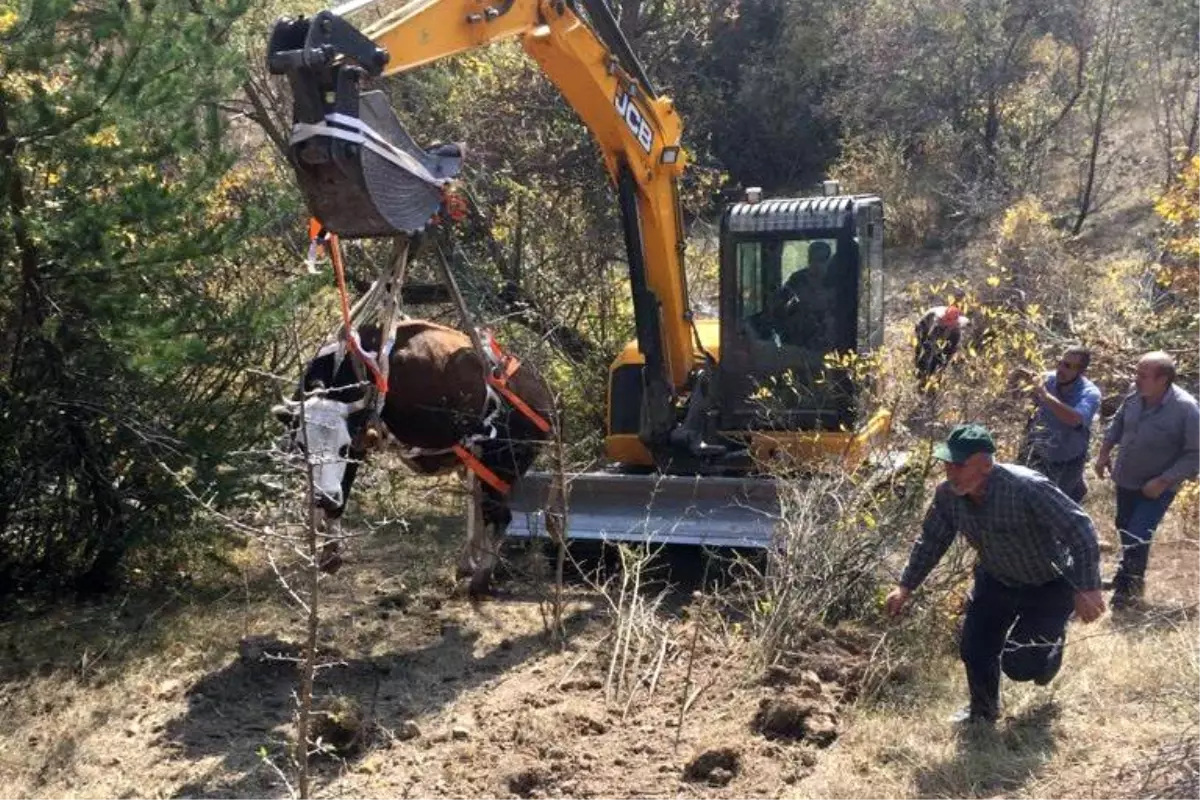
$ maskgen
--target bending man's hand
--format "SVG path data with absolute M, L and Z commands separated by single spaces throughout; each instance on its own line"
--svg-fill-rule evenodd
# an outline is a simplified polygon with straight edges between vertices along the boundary
M 895 586 L 887 596 L 884 603 L 886 613 L 891 617 L 896 617 L 901 613 L 911 594 L 911 590 L 901 586 Z
M 1171 480 L 1160 476 L 1147 481 L 1143 486 L 1141 490 L 1142 494 L 1149 499 L 1158 499 L 1171 485 Z
M 1075 593 L 1074 606 L 1076 615 L 1085 623 L 1090 623 L 1100 618 L 1106 610 L 1106 606 L 1100 590 L 1086 590 Z

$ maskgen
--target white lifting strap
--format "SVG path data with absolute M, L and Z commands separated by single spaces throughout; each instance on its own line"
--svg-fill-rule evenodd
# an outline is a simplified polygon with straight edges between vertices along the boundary
M 410 154 L 396 147 L 381 136 L 361 119 L 334 112 L 326 115 L 323 123 L 294 123 L 289 143 L 293 145 L 318 136 L 330 137 L 354 143 L 366 148 L 431 185 L 444 185 L 448 179 L 434 177 L 424 165 Z
M 365 357 L 373 359 L 386 386 L 390 370 L 390 357 L 395 344 L 399 322 L 407 317 L 402 310 L 402 288 L 408 263 L 409 241 L 407 237 L 397 237 L 390 266 L 354 305 L 350 313 L 351 325 L 350 334 Z M 374 417 L 378 418 L 386 401 L 386 394 L 378 390 L 363 364 L 352 359 L 352 367 L 359 382 L 367 385 L 373 398 L 372 407 Z M 377 352 L 368 351 L 362 344 L 358 327 L 370 323 L 377 323 L 382 341 Z M 339 369 L 348 352 L 343 325 L 339 325 L 332 336 L 336 336 L 334 374 Z
M 390 369 L 390 357 L 395 344 L 397 328 L 400 319 L 404 316 L 401 308 L 402 302 L 402 288 L 407 268 L 410 241 L 405 237 L 396 241 L 392 263 L 385 280 L 377 280 L 368 293 L 368 298 L 373 292 L 379 291 L 378 301 L 384 306 L 384 315 L 380 325 L 381 345 L 377 363 L 386 387 Z M 375 399 L 374 415 L 378 417 L 386 400 L 386 394 L 377 391 Z

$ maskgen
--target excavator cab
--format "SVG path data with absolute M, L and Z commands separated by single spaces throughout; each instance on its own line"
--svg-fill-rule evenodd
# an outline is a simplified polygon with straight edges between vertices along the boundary
M 881 344 L 883 332 L 883 205 L 879 197 L 859 195 L 736 203 L 726 210 L 721 225 L 719 413 L 721 431 L 850 431 L 862 422 L 859 385 L 846 370 L 836 366 L 838 354 L 868 354 Z
M 612 462 L 676 472 L 734 474 L 756 471 L 785 457 L 784 463 L 815 465 L 832 458 L 853 469 L 891 422 L 886 413 L 867 408 L 864 378 L 843 366 L 880 348 L 884 336 L 883 200 L 873 195 L 837 195 L 736 203 L 726 208 L 721 221 L 719 320 L 696 320 L 696 338 L 707 362 L 694 370 L 691 394 L 679 405 L 680 430 L 698 430 L 700 440 L 720 445 L 709 453 L 679 446 L 655 452 L 638 433 L 645 392 L 644 358 L 633 341 L 618 355 L 610 370 L 606 453 Z

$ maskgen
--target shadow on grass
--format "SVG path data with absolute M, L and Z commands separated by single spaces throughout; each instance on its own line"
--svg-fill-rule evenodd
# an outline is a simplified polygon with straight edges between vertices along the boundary
M 296 645 L 273 638 L 259 637 L 243 644 L 240 657 L 222 669 L 200 679 L 187 688 L 188 711 L 167 724 L 158 741 L 179 759 L 199 761 L 219 756 L 220 762 L 203 776 L 178 789 L 176 797 L 241 797 L 286 795 L 282 780 L 257 754 L 262 747 L 282 766 L 282 755 L 293 728 L 297 671 L 292 663 L 262 658 L 264 652 L 298 657 Z M 392 594 L 377 597 L 378 610 L 389 609 L 387 640 L 405 643 L 402 649 L 367 658 L 346 658 L 317 674 L 314 696 L 340 696 L 355 699 L 373 725 L 397 732 L 409 719 L 426 719 L 451 706 L 464 693 L 540 656 L 552 647 L 542 630 L 506 639 L 488 651 L 477 655 L 480 632 L 422 611 L 420 601 L 399 609 L 390 605 Z M 393 577 L 402 580 L 434 564 L 453 564 L 451 550 L 459 543 L 460 521 L 435 514 L 407 516 L 407 533 L 383 532 L 354 544 L 353 559 L 344 569 L 353 571 L 357 564 L 396 565 Z M 509 552 L 509 580 L 502 583 L 501 600 L 483 603 L 472 612 L 487 626 L 491 608 L 524 604 L 532 606 L 545 599 L 546 564 L 528 570 L 530 560 L 546 559 L 538 543 L 515 543 L 518 553 Z M 672 548 L 654 571 L 674 594 L 688 598 L 703 574 L 717 571 L 697 549 L 677 552 Z M 584 569 L 613 570 L 613 552 L 584 546 L 575 554 Z M 582 609 L 564 619 L 568 640 L 580 632 L 597 612 Z M 333 779 L 343 765 L 328 762 L 317 768 L 318 780 Z M 568 568 L 565 581 L 574 589 L 593 585 Z M 422 738 L 446 735 L 447 731 L 421 730 Z M 337 652 L 326 655 L 338 661 Z
M 63 598 L 7 598 L 0 606 L 0 681 L 11 682 L 65 672 L 80 680 L 96 684 L 120 675 L 128 663 L 155 655 L 177 637 L 176 621 L 190 611 L 226 615 L 243 604 L 281 595 L 277 579 L 270 569 L 259 567 L 244 576 L 229 565 L 198 580 L 171 574 L 144 578 L 142 583 L 87 601 Z M 461 520 L 435 509 L 410 512 L 403 525 L 391 525 L 369 540 L 381 544 L 377 548 L 363 548 L 355 557 L 365 567 L 383 561 L 400 565 L 391 574 L 416 581 L 427 579 L 434 566 L 449 564 L 461 542 Z
M 408 720 L 422 718 L 449 707 L 462 694 L 538 656 L 550 646 L 540 631 L 507 639 L 486 652 L 479 652 L 479 633 L 437 617 L 446 586 L 431 580 L 431 571 L 452 572 L 455 552 L 462 542 L 462 518 L 432 509 L 404 513 L 405 523 L 354 539 L 349 545 L 351 556 L 338 581 L 360 569 L 377 570 L 387 590 L 328 623 L 344 632 L 347 653 L 359 652 L 355 634 L 377 631 L 388 652 L 373 648 L 361 657 L 349 656 L 318 674 L 316 695 L 348 697 L 358 702 L 373 725 L 396 731 Z M 267 569 L 251 574 L 248 585 L 235 573 L 209 584 L 139 589 L 86 606 L 65 602 L 52 608 L 11 614 L 0 623 L 0 680 L 15 681 L 64 671 L 93 684 L 119 679 L 129 665 L 154 656 L 179 642 L 190 613 L 225 622 L 237 635 L 246 603 L 280 596 L 274 574 Z M 260 747 L 290 774 L 281 758 L 292 730 L 298 672 L 292 663 L 264 658 L 265 653 L 297 654 L 294 645 L 269 635 L 244 640 L 240 655 L 229 662 L 222 635 L 222 652 L 209 654 L 224 664 L 185 686 L 187 709 L 160 729 L 150 746 L 163 748 L 180 761 L 202 762 L 206 773 L 175 790 L 179 797 L 234 797 L 287 796 L 283 781 L 259 756 Z M 694 549 L 673 562 L 670 582 L 687 588 L 710 569 Z M 566 634 L 572 637 L 586 625 L 594 612 L 584 611 L 565 619 Z M 335 776 L 345 765 L 328 761 L 317 770 L 319 781 Z M 540 600 L 543 591 L 517 579 L 516 594 Z M 368 620 L 374 629 L 355 627 Z M 177 676 L 163 672 L 163 681 Z M 427 729 L 422 737 L 440 733 Z
M 255 637 L 243 642 L 240 657 L 227 666 L 196 681 L 186 691 L 188 712 L 166 724 L 159 741 L 178 758 L 198 760 L 213 756 L 222 756 L 222 764 L 209 772 L 214 782 L 202 778 L 178 789 L 176 797 L 256 797 L 285 788 L 257 753 L 261 747 L 275 756 L 278 763 L 294 719 L 299 670 L 291 659 L 301 655 L 298 646 L 270 637 Z M 478 632 L 443 623 L 439 632 L 427 634 L 429 641 L 415 647 L 371 658 L 338 660 L 336 652 L 327 653 L 333 663 L 318 672 L 314 685 L 314 698 L 351 697 L 365 713 L 367 738 L 378 726 L 395 732 L 408 720 L 431 715 L 452 704 L 459 695 L 544 652 L 551 645 L 542 631 L 506 640 L 482 656 L 475 656 Z M 588 622 L 590 612 L 578 612 L 564 621 L 567 635 L 574 635 Z M 338 771 L 338 765 L 327 763 L 316 772 Z M 364 747 L 349 762 L 371 750 Z M 423 736 L 437 735 L 439 731 L 422 731 Z
M 101 685 L 123 673 L 127 664 L 155 655 L 175 640 L 177 619 L 198 607 L 222 607 L 229 601 L 240 602 L 247 593 L 260 598 L 274 581 L 273 576 L 263 573 L 246 582 L 234 574 L 227 579 L 194 586 L 181 581 L 177 585 L 137 587 L 85 602 L 69 600 L 10 610 L 0 625 L 0 682 L 12 682 L 64 673 L 87 685 Z
M 1052 728 L 1060 713 L 1058 704 L 1052 701 L 1027 709 L 1018 716 L 1007 720 L 995 729 L 966 725 L 958 731 L 958 745 L 955 757 L 920 769 L 915 776 L 916 793 L 922 797 L 989 797 L 994 795 L 1015 793 L 1026 783 L 1034 779 L 1050 760 L 1058 746 Z

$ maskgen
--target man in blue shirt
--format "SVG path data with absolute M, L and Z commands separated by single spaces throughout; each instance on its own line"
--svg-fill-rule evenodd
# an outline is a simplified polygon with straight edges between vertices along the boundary
M 1102 479 L 1110 469 L 1117 489 L 1116 525 L 1121 541 L 1121 562 L 1113 582 L 1112 607 L 1117 610 L 1137 605 L 1142 597 L 1151 538 L 1170 505 L 1181 482 L 1196 478 L 1200 468 L 1200 407 L 1192 395 L 1175 385 L 1176 369 L 1174 359 L 1167 353 L 1157 351 L 1143 355 L 1137 365 L 1134 389 L 1126 397 L 1111 421 L 1095 463 L 1095 474 Z M 1118 447 L 1116 465 L 1112 464 L 1111 451 Z
M 1083 346 L 1071 346 L 1063 353 L 1054 372 L 1047 373 L 1031 392 L 1036 406 L 1023 451 L 1022 463 L 1044 474 L 1075 502 L 1080 504 L 1087 492 L 1084 470 L 1089 448 L 1091 424 L 1101 402 L 1101 391 L 1084 375 L 1090 363 L 1091 352 Z

